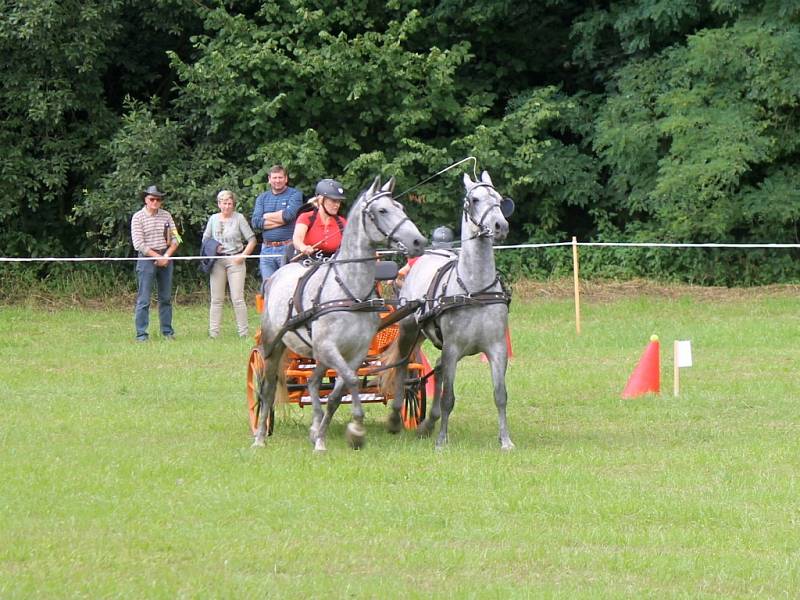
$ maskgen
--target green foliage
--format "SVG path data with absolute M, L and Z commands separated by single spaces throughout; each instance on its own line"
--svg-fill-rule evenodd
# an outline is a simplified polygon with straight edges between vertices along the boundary
M 0 245 L 4 254 L 31 256 L 61 252 L 68 237 L 62 230 L 76 191 L 76 184 L 92 174 L 97 165 L 92 147 L 112 129 L 114 117 L 102 101 L 103 90 L 101 76 L 108 66 L 105 50 L 116 29 L 112 14 L 120 6 L 118 1 L 44 1 L 3 3 L 0 24 L 0 70 L 3 80 L 0 86 Z
M 533 5 L 505 0 L 278 1 L 236 0 L 213 4 L 192 0 L 0 1 L 0 192 L 0 252 L 7 255 L 130 254 L 129 223 L 143 185 L 156 182 L 170 193 L 165 206 L 175 215 L 187 241 L 184 252 L 194 252 L 217 191 L 224 186 L 238 192 L 240 212 L 248 213 L 274 162 L 287 166 L 292 184 L 308 194 L 320 177 L 339 177 L 352 198 L 378 174 L 396 177 L 411 217 L 429 227 L 460 224 L 461 176 L 471 165 L 433 175 L 470 155 L 517 204 L 510 240 L 544 242 L 566 239 L 755 242 L 798 241 L 798 183 L 800 12 L 797 3 L 774 0 L 628 0 L 587 4 L 576 0 L 551 0 Z M 589 268 L 599 273 L 642 274 L 695 281 L 757 281 L 795 277 L 791 257 L 751 253 L 748 261 L 703 253 L 640 253 L 636 259 L 608 254 Z M 544 276 L 561 272 L 562 262 L 548 250 L 527 263 L 518 257 L 503 259 L 504 269 Z
M 611 174 L 609 180 L 624 215 L 637 216 L 624 229 L 636 239 L 653 239 L 655 234 L 666 241 L 787 242 L 797 241 L 798 205 L 796 201 L 798 180 L 792 167 L 797 150 L 798 122 L 795 109 L 800 99 L 800 33 L 796 28 L 756 19 L 741 19 L 734 27 L 704 31 L 689 37 L 686 46 L 675 46 L 650 59 L 631 64 L 619 71 L 618 89 L 598 115 L 595 148 Z
M 184 240 L 184 253 L 197 253 L 201 234 L 209 215 L 216 211 L 216 193 L 222 189 L 240 190 L 240 179 L 237 168 L 224 159 L 210 154 L 210 148 L 192 148 L 184 139 L 180 125 L 168 119 L 164 120 L 154 116 L 152 108 L 129 100 L 123 126 L 104 148 L 110 163 L 115 165 L 114 171 L 100 178 L 96 188 L 85 190 L 83 202 L 74 209 L 76 221 L 93 224 L 87 230 L 87 235 L 99 248 L 113 256 L 130 255 L 130 219 L 142 206 L 142 190 L 153 182 L 167 193 L 164 206 L 173 216 Z

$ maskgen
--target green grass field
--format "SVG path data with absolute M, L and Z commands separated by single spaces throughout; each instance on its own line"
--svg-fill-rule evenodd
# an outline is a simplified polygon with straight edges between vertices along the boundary
M 673 291 L 669 297 L 650 295 L 582 303 L 583 332 L 576 336 L 571 300 L 519 296 L 512 306 L 513 359 L 508 371 L 510 427 L 517 450 L 506 455 L 498 450 L 496 417 L 486 365 L 473 356 L 461 361 L 448 450 L 434 453 L 432 439 L 388 435 L 382 425 L 388 409 L 380 405 L 367 406 L 368 446 L 358 453 L 347 449 L 343 434 L 350 407 L 343 406 L 330 430 L 327 454 L 314 456 L 306 435 L 311 410 L 290 406 L 278 414 L 275 434 L 264 449 L 252 451 L 244 404 L 245 366 L 250 343 L 235 338 L 232 313 L 225 313 L 226 334 L 216 341 L 206 338 L 207 314 L 203 305 L 176 308 L 177 342 L 133 343 L 132 307 L 46 311 L 22 306 L 0 307 L 0 598 L 116 597 L 131 598 L 409 598 L 449 597 L 468 598 L 796 598 L 800 592 L 800 376 L 800 300 L 791 294 L 745 294 L 705 298 Z M 620 392 L 653 332 L 662 340 L 662 394 L 622 401 Z M 674 339 L 692 340 L 695 366 L 682 372 L 682 395 L 673 398 L 671 344 Z

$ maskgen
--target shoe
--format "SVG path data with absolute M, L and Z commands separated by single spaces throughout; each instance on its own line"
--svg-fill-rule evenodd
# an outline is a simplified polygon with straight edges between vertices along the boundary
M 137 343 L 141 343 L 149 341 L 147 336 L 142 336 L 140 337 L 136 337 L 135 340 Z
M 163 336 L 165 340 L 170 341 L 175 341 L 175 339 L 176 339 L 174 334 L 167 334 Z

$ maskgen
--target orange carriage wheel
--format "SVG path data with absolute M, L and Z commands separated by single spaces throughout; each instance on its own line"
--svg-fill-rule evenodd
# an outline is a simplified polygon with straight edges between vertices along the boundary
M 425 417 L 426 407 L 426 385 L 419 380 L 420 375 L 418 375 L 415 381 L 405 383 L 404 390 L 404 398 L 401 410 L 401 415 L 404 427 L 408 430 L 415 430 Z M 420 356 L 421 350 L 415 357 L 415 362 L 421 362 Z
M 251 431 L 254 436 L 258 428 L 258 422 L 260 411 L 260 405 L 258 399 L 258 394 L 262 377 L 265 369 L 265 362 L 260 347 L 256 346 L 251 351 L 248 363 L 247 372 L 246 393 Z M 273 406 L 267 419 L 267 431 L 268 437 L 272 435 L 274 427 L 274 408 Z

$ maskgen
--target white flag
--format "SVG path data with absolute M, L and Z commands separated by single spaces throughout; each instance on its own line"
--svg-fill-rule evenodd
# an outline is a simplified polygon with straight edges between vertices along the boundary
M 687 340 L 685 341 L 676 341 L 676 354 L 675 359 L 677 367 L 682 368 L 692 366 L 692 358 L 691 341 Z

